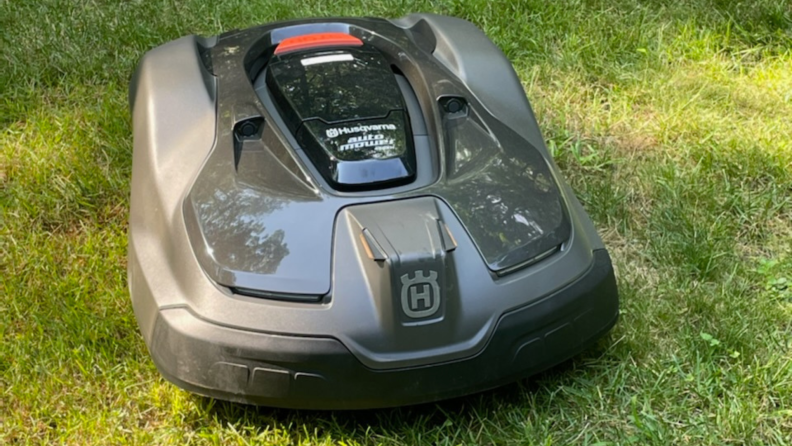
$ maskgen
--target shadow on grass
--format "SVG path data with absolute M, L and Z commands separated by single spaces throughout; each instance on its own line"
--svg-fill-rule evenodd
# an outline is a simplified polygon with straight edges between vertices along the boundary
M 329 411 L 280 409 L 227 402 L 194 395 L 197 404 L 208 417 L 225 425 L 232 425 L 238 428 L 253 428 L 254 432 L 264 430 L 287 430 L 292 441 L 297 444 L 310 439 L 315 440 L 327 436 L 337 440 L 355 441 L 366 444 L 378 437 L 398 438 L 405 440 L 416 437 L 434 437 L 454 425 L 469 424 L 471 420 L 479 419 L 495 411 L 508 411 L 513 408 L 525 405 L 524 384 L 514 383 L 502 387 L 471 395 L 438 402 L 401 407 L 363 410 Z M 196 420 L 193 424 L 193 429 L 200 430 L 208 420 Z

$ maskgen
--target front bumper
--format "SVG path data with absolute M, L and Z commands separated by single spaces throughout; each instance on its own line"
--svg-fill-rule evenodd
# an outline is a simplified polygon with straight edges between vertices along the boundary
M 572 284 L 550 295 L 503 314 L 485 347 L 473 356 L 458 360 L 402 369 L 374 370 L 365 366 L 338 340 L 331 338 L 286 335 L 239 330 L 208 322 L 195 316 L 187 306 L 164 307 L 152 312 L 150 303 L 136 302 L 136 312 L 142 328 L 154 323 L 147 344 L 155 364 L 163 375 L 178 386 L 200 394 L 226 400 L 277 407 L 321 409 L 356 409 L 407 405 L 455 397 L 495 387 L 537 373 L 572 357 L 594 342 L 614 325 L 618 316 L 618 294 L 610 258 L 605 250 L 595 250 L 591 269 Z

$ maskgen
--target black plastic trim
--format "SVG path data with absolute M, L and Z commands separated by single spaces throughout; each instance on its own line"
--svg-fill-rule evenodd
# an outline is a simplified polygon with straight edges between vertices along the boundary
M 230 289 L 233 293 L 245 296 L 292 302 L 303 302 L 318 303 L 322 301 L 322 296 L 318 295 L 286 293 L 276 293 L 246 288 L 232 287 Z
M 356 409 L 395 406 L 440 400 L 492 388 L 542 371 L 572 357 L 592 344 L 615 324 L 618 317 L 618 297 L 615 278 L 609 256 L 605 250 L 596 250 L 590 271 L 567 287 L 549 296 L 505 313 L 482 351 L 465 359 L 425 366 L 378 371 L 366 367 L 337 339 L 317 337 L 301 337 L 250 332 L 223 327 L 198 319 L 184 307 L 159 311 L 149 347 L 156 365 L 164 376 L 179 386 L 200 394 L 233 401 L 279 407 L 321 409 Z

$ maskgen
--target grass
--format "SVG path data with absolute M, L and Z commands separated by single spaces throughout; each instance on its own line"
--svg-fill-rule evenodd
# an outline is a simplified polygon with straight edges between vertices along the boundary
M 19 2 L 0 0 L 0 267 L 0 444 L 518 444 L 541 445 L 586 444 L 792 444 L 792 163 L 792 5 L 787 1 L 662 0 L 460 2 L 352 1 L 253 2 L 243 1 L 63 1 Z M 247 407 L 194 396 L 167 383 L 158 375 L 139 336 L 126 291 L 125 261 L 131 139 L 125 89 L 135 63 L 147 49 L 188 33 L 207 35 L 269 21 L 304 16 L 355 15 L 399 16 L 412 11 L 433 11 L 467 18 L 482 27 L 513 61 L 531 99 L 551 150 L 602 234 L 615 262 L 622 299 L 622 318 L 610 337 L 580 356 L 530 380 L 485 393 L 437 404 L 367 412 L 306 412 Z

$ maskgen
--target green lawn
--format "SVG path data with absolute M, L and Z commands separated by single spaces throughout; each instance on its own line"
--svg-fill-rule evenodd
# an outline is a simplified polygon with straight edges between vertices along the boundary
M 0 389 L 0 444 L 538 444 L 792 444 L 792 4 L 787 0 L 750 1 L 708 0 L 513 1 L 501 2 L 421 1 L 255 2 L 244 1 L 42 1 L 0 0 Z M 208 35 L 270 21 L 303 16 L 356 15 L 398 16 L 413 11 L 433 11 L 467 18 L 482 27 L 512 59 L 537 112 L 548 145 L 601 232 L 615 262 L 622 299 L 622 318 L 610 336 L 577 358 L 529 380 L 485 393 L 438 404 L 368 412 L 301 412 L 242 406 L 190 395 L 161 379 L 150 360 L 133 316 L 126 287 L 126 229 L 132 144 L 126 90 L 134 65 L 146 50 L 187 33 Z

